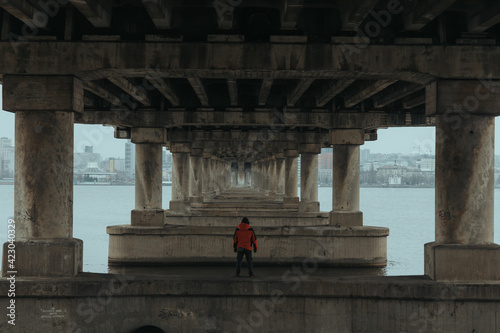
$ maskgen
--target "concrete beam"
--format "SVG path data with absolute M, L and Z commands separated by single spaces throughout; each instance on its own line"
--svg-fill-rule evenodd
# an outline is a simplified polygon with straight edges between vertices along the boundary
M 500 3 L 494 1 L 491 6 L 482 8 L 482 9 L 473 15 L 468 19 L 468 28 L 469 32 L 483 32 L 488 29 L 500 22 Z
M 209 105 L 209 99 L 202 82 L 200 78 L 195 78 L 190 77 L 188 80 L 197 96 L 202 106 L 206 106 L 205 107 Z
M 346 129 L 342 130 L 334 129 L 336 130 L 331 130 L 330 135 L 330 139 L 331 139 L 330 143 L 333 145 L 363 145 L 365 138 L 365 131 L 361 129 Z
M 346 7 L 342 12 L 342 29 L 344 30 L 355 31 L 361 24 L 373 8 L 377 4 L 378 0 L 355 0 L 344 3 Z
M 135 99 L 136 100 L 145 106 L 151 106 L 151 101 L 146 92 L 142 87 L 133 85 L 131 82 L 123 77 L 108 77 L 107 79 L 112 83 Z
M 295 29 L 297 24 L 298 19 L 303 7 L 305 0 L 282 0 L 283 3 L 282 8 L 282 12 L 281 29 Z
M 345 100 L 345 107 L 349 108 L 354 106 L 366 99 L 383 90 L 389 86 L 397 82 L 397 80 L 385 79 L 383 80 L 379 80 L 374 83 L 364 87 L 356 91 L 349 96 Z
M 264 78 L 262 84 L 261 89 L 259 94 L 259 98 L 258 101 L 260 106 L 264 106 L 266 103 L 272 87 L 273 83 L 274 80 L 269 78 Z
M 428 24 L 449 7 L 457 0 L 424 0 L 417 3 L 417 4 L 411 11 L 407 12 L 405 18 L 404 17 L 405 30 L 414 31 L 418 31 Z
M 320 95 L 316 98 L 316 106 L 318 107 L 322 107 L 353 83 L 356 80 L 352 79 L 348 79 L 346 80 L 339 80 L 334 82 Z
M 392 86 L 387 89 L 374 97 L 374 107 L 377 108 L 385 107 L 385 106 L 403 98 L 411 94 L 426 88 L 424 86 L 412 83 L 404 83 L 400 86 L 396 85 Z
M 426 100 L 426 96 L 425 92 L 420 94 L 416 95 L 418 96 L 404 98 L 402 104 L 404 109 L 411 109 L 421 105 L 425 104 Z
M 167 133 L 165 128 L 131 128 L 131 139 L 132 143 L 147 144 L 165 144 L 167 141 Z
M 290 106 L 294 106 L 296 103 L 302 96 L 307 90 L 315 80 L 313 79 L 305 79 L 300 81 L 299 82 L 295 88 L 289 95 L 287 98 L 287 105 Z
M 68 111 L 83 112 L 84 106 L 84 100 L 83 87 L 81 81 L 71 76 L 12 76 L 8 75 L 3 77 L 3 82 L 2 86 L 3 90 L 3 109 L 11 112 L 22 111 Z
M 438 114 L 455 114 L 460 115 L 467 118 L 469 114 L 484 115 L 491 115 L 496 116 L 500 115 L 500 89 L 496 88 L 500 85 L 499 81 L 487 81 L 483 80 L 473 81 L 445 80 L 440 80 L 434 82 L 426 87 L 426 106 L 425 111 L 427 116 L 434 116 Z
M 122 103 L 121 99 L 110 92 L 95 82 L 88 81 L 84 83 L 84 89 L 107 101 L 113 106 L 118 106 L 122 104 Z
M 171 24 L 172 17 L 173 1 L 171 0 L 142 0 L 142 2 L 149 14 L 155 25 L 159 29 L 171 29 Z
M 146 78 L 171 104 L 175 107 L 179 106 L 180 102 L 176 92 L 175 91 L 171 84 L 166 81 L 162 78 L 152 74 L 150 74 L 146 76 Z
M 111 2 L 94 0 L 69 0 L 87 19 L 93 26 L 98 27 L 110 27 L 111 21 Z
M 301 45 L 286 43 L 277 44 L 273 43 L 250 44 L 246 43 L 229 43 L 221 47 L 220 43 L 201 43 L 116 42 L 31 41 L 22 45 L 26 56 L 21 63 L 13 47 L 16 43 L 0 43 L 0 53 L 3 57 L 0 67 L 0 73 L 7 74 L 29 73 L 33 75 L 76 75 L 85 80 L 104 79 L 109 76 L 139 77 L 147 74 L 150 68 L 159 68 L 158 72 L 165 78 L 183 78 L 190 77 L 227 79 L 229 75 L 237 79 L 261 79 L 265 78 L 284 79 L 348 79 L 371 80 L 391 78 L 426 85 L 440 77 L 451 79 L 474 79 L 483 78 L 500 79 L 500 47 L 495 46 L 423 45 L 368 45 L 362 49 L 350 50 L 348 45 L 327 44 Z M 349 55 L 349 61 L 338 61 Z M 199 57 L 192 57 L 193 53 L 204 55 Z M 383 61 L 373 61 L 373 59 L 383 59 Z
M 238 97 L 237 84 L 236 79 L 228 79 L 227 81 L 229 94 L 231 106 L 237 106 L 238 104 Z
M 36 26 L 33 20 L 35 12 L 39 11 L 29 2 L 24 0 L 0 0 L 0 5 L 5 11 L 9 13 L 13 16 L 20 20 L 31 28 L 35 28 Z

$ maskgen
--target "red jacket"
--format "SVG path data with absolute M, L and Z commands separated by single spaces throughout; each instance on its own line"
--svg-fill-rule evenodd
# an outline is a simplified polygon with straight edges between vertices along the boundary
M 234 234 L 233 239 L 233 248 L 236 249 L 240 247 L 252 251 L 252 244 L 257 251 L 257 239 L 255 234 L 252 228 L 250 228 L 249 224 L 245 223 L 240 223 Z

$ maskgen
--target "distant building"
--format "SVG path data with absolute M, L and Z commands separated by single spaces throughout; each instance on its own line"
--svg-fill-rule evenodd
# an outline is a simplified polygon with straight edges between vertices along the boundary
M 367 163 L 370 159 L 370 150 L 368 149 L 361 149 L 360 154 L 360 163 L 362 164 Z
M 417 167 L 422 171 L 435 171 L 435 159 L 422 159 L 419 161 L 417 161 L 418 166 Z
M 15 164 L 15 149 L 12 145 L 12 140 L 6 137 L 2 137 L 0 140 L 0 178 L 14 178 Z
M 85 148 L 85 152 L 81 153 L 75 153 L 74 156 L 74 168 L 76 171 L 81 170 L 86 168 L 89 163 L 95 163 L 99 164 L 101 161 L 101 155 L 98 153 L 94 153 L 93 151 L 93 147 L 91 146 L 86 146 Z
M 131 143 L 129 139 L 125 144 L 125 173 L 127 178 L 131 180 L 135 180 L 135 144 Z

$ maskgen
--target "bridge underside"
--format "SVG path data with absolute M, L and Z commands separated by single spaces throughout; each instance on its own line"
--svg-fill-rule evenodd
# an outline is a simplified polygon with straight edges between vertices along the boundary
M 27 1 L 1 0 L 0 5 L 0 78 L 3 88 L 3 109 L 16 114 L 16 176 L 15 183 L 16 265 L 9 263 L 8 243 L 4 244 L 2 274 L 6 278 L 15 267 L 19 284 L 20 310 L 35 318 L 22 324 L 20 331 L 61 331 L 61 325 L 74 324 L 74 331 L 111 331 L 110 323 L 125 333 L 144 323 L 186 331 L 238 331 L 239 319 L 253 321 L 239 331 L 452 331 L 499 331 L 500 246 L 493 243 L 494 117 L 499 115 L 500 53 L 500 7 L 495 1 L 384 1 L 372 0 L 338 1 L 301 0 L 189 1 Z M 272 267 L 284 264 L 330 266 L 384 266 L 388 229 L 364 226 L 359 204 L 359 150 L 365 141 L 376 140 L 379 127 L 436 126 L 436 174 L 435 241 L 425 245 L 425 277 L 297 278 L 297 289 L 282 276 L 257 279 L 250 283 L 225 279 L 139 278 L 129 283 L 112 281 L 122 276 L 82 274 L 82 241 L 73 237 L 73 139 L 75 123 L 114 126 L 116 139 L 128 139 L 135 144 L 135 206 L 128 224 L 107 227 L 110 238 L 109 263 L 115 266 L 210 263 L 226 264 L 232 260 L 231 235 L 240 218 L 248 215 L 260 238 L 259 261 Z M 318 200 L 318 155 L 325 147 L 333 148 L 332 212 L 321 212 Z M 172 151 L 172 200 L 166 210 L 162 203 L 162 147 Z M 250 318 L 257 300 L 276 300 L 273 285 L 287 297 L 281 308 Z M 1 295 L 7 295 L 8 281 L 0 281 Z M 90 295 L 100 304 L 85 308 Z

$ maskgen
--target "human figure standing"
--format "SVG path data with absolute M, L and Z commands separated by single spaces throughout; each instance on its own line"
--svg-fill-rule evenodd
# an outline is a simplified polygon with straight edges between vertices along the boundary
M 255 234 L 252 228 L 250 228 L 249 221 L 247 217 L 243 217 L 242 221 L 237 228 L 234 234 L 233 239 L 233 246 L 234 252 L 237 252 L 236 277 L 239 277 L 243 256 L 245 256 L 247 262 L 249 274 L 250 277 L 254 277 L 253 271 L 252 256 L 252 247 L 254 252 L 257 252 L 257 239 Z

